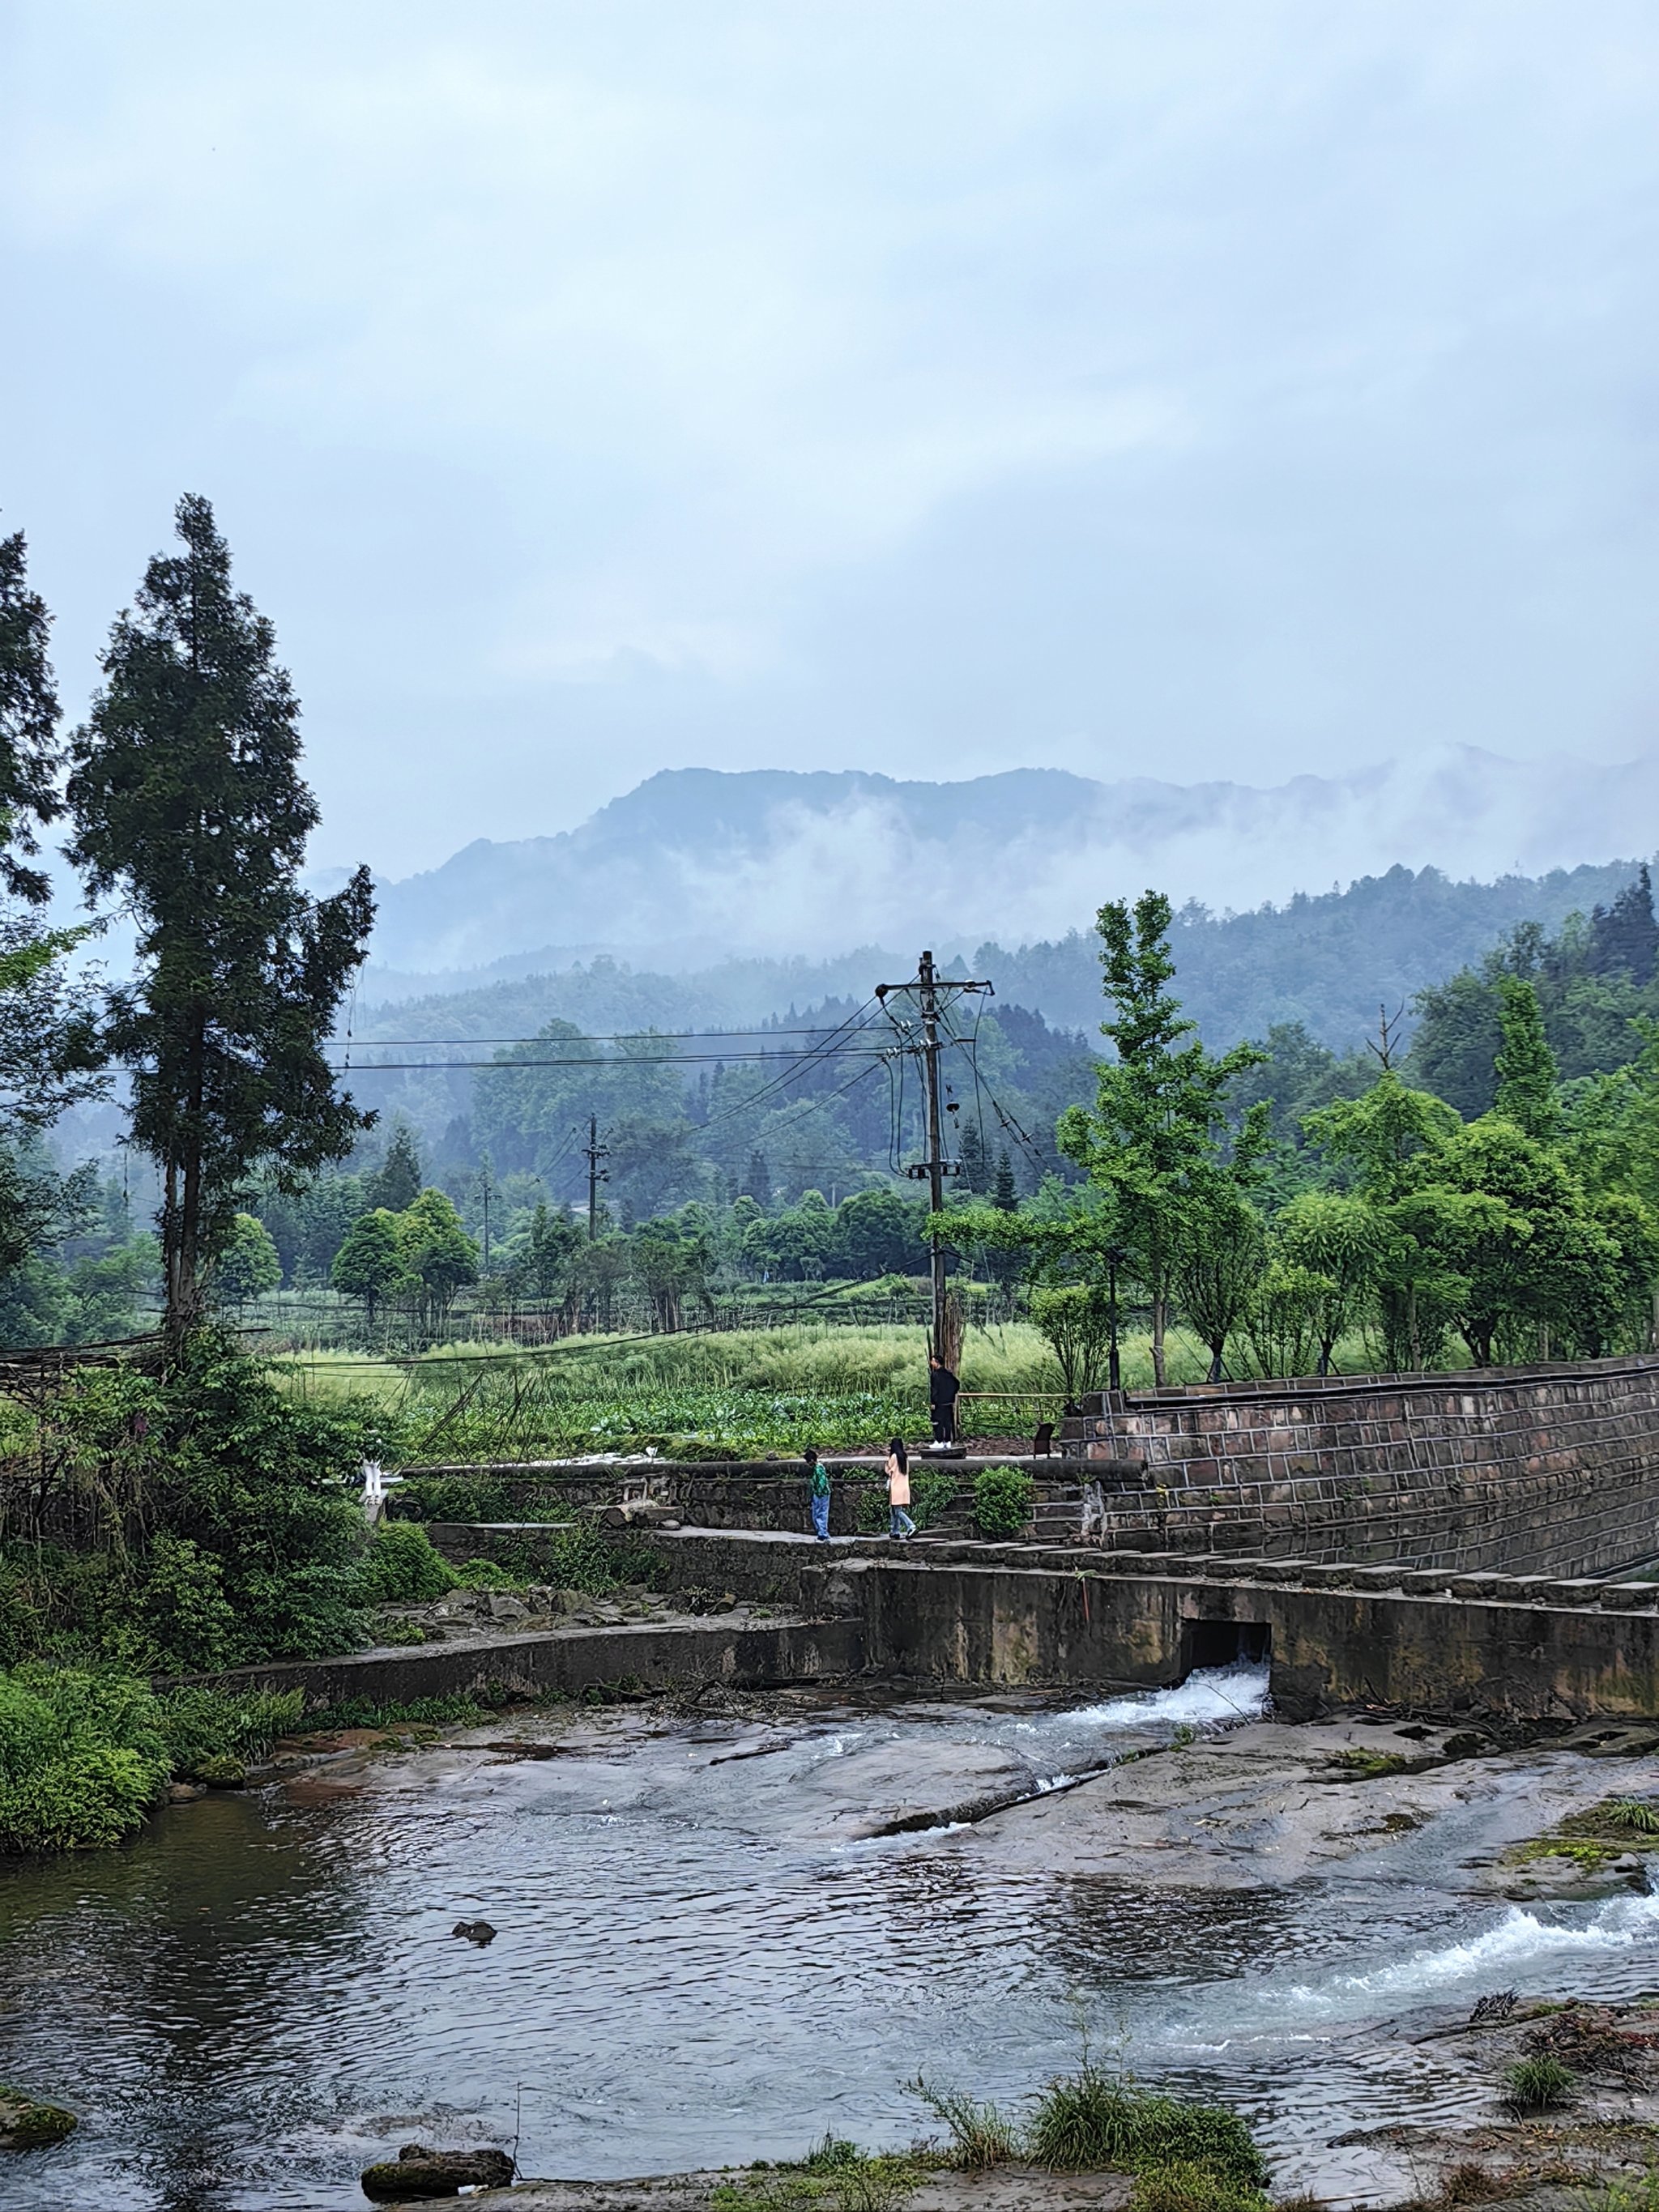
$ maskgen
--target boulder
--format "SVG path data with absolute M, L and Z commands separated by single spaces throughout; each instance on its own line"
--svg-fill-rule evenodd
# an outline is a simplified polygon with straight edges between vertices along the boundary
M 240 1790 L 246 1785 L 246 1771 L 242 1762 L 228 1755 L 213 1755 L 198 1761 L 191 1772 L 191 1779 L 211 1790 Z
M 39 2100 L 15 2088 L 0 2086 L 0 2150 L 21 2150 L 44 2147 L 61 2142 L 77 2126 L 77 2117 L 65 2109 Z
M 521 1599 L 509 1593 L 494 1592 L 489 1595 L 488 1607 L 490 1619 L 497 1623 L 523 1620 L 530 1616 L 530 1608 Z
M 492 2148 L 481 2150 L 434 2149 L 416 2143 L 402 2146 L 396 2160 L 374 2165 L 360 2174 L 363 2194 L 374 2203 L 401 2203 L 456 2196 L 463 2187 L 496 2188 L 509 2186 L 514 2178 L 514 2160 L 506 2152 Z
M 483 1919 L 458 1922 L 451 1931 L 454 1936 L 468 1940 L 482 1948 L 493 1941 L 497 1932 L 492 1925 Z

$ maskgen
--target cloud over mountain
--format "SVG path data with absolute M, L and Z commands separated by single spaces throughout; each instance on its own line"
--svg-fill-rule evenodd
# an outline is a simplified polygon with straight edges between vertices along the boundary
M 1659 816 L 1659 758 L 1608 767 L 1557 761 L 1519 763 L 1462 748 L 1330 778 L 1303 776 L 1269 789 L 1224 781 L 1183 786 L 1143 777 L 1106 784 L 1054 769 L 1025 769 L 951 783 L 905 781 L 865 772 L 671 770 L 656 775 L 569 833 L 507 842 L 475 841 L 438 868 L 382 887 L 376 966 L 432 973 L 548 950 L 601 949 L 677 970 L 730 955 L 826 955 L 862 944 L 951 945 L 1052 937 L 1088 921 L 1101 900 L 1154 884 L 1218 908 L 1277 902 L 1401 863 L 1481 878 L 1648 854 Z

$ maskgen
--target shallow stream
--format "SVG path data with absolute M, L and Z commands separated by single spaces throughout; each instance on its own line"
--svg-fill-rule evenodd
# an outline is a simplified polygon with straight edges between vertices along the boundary
M 0 1875 L 0 2076 L 70 2104 L 83 2119 L 68 2146 L 7 2164 L 9 2212 L 330 2212 L 362 2206 L 356 2172 L 407 2138 L 512 2142 L 528 2175 L 616 2176 L 797 2154 L 827 2129 L 870 2142 L 908 2140 L 928 2118 L 904 2085 L 915 2074 L 1013 2101 L 1078 2059 L 1080 2029 L 1144 2077 L 1224 2095 L 1257 2124 L 1286 2182 L 1365 2194 L 1365 2156 L 1325 2148 L 1336 2135 L 1469 2096 L 1425 2045 L 1407 2065 L 1379 2022 L 1516 1983 L 1528 1994 L 1624 1995 L 1659 1985 L 1659 1898 L 1525 1909 L 1442 1886 L 1491 1816 L 1483 1802 L 1322 1877 L 1271 1889 L 1152 1889 L 1043 1864 L 989 1865 L 971 1824 L 854 1839 L 802 1815 L 833 1800 L 836 1761 L 1017 1758 L 1049 1787 L 1186 1725 L 1207 1729 L 1260 1712 L 1263 1680 L 1241 1668 L 1194 1678 L 1180 1690 L 1060 1712 L 1024 1705 L 793 1704 L 765 1720 L 667 1723 L 630 1711 L 579 1729 L 551 1759 L 434 1771 L 425 1786 L 342 1791 L 305 1782 L 210 1799 L 163 1816 L 129 1847 Z M 487 1949 L 455 1940 L 454 1922 L 482 1916 L 501 1932 Z

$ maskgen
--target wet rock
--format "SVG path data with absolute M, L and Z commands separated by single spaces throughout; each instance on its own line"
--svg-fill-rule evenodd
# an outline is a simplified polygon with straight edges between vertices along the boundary
M 464 2188 L 501 2188 L 511 2185 L 514 2163 L 506 2152 L 493 2148 L 480 2150 L 435 2149 L 416 2143 L 403 2145 L 395 2161 L 385 2161 L 364 2170 L 359 2179 L 365 2196 L 374 2203 L 400 2203 L 455 2196 Z
M 470 1941 L 483 1948 L 493 1941 L 497 1932 L 492 1924 L 483 1919 L 457 1922 L 452 1931 L 453 1936 Z
M 33 2098 L 19 2089 L 0 2086 L 0 2149 L 21 2150 L 49 2146 L 64 2140 L 78 2124 L 76 2116 L 65 2109 Z
M 520 1598 L 508 1593 L 491 1592 L 489 1597 L 489 1615 L 491 1620 L 498 1623 L 520 1621 L 529 1618 L 531 1608 Z
M 169 1785 L 168 1802 L 173 1804 L 183 1804 L 198 1801 L 206 1794 L 204 1787 L 198 1784 L 176 1780 Z

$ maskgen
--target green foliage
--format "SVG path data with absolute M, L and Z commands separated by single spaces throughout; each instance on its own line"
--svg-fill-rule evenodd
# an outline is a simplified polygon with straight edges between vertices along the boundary
M 911 2094 L 918 2097 L 946 2127 L 951 2139 L 953 2165 L 965 2171 L 987 2171 L 1018 2156 L 1020 2135 L 1016 2123 L 992 2103 L 979 2101 L 961 2090 L 935 2088 L 920 2074 L 906 2086 Z
M 1033 1289 L 1029 1305 L 1033 1323 L 1051 1350 L 1066 1401 L 1074 1402 L 1082 1394 L 1103 1387 L 1113 1316 L 1106 1285 L 1093 1283 L 1064 1285 Z
M 131 610 L 118 617 L 101 662 L 105 680 L 73 742 L 66 796 L 76 833 L 67 850 L 94 900 L 118 893 L 137 924 L 137 980 L 110 994 L 104 1044 L 131 1072 L 131 1139 L 155 1161 L 164 1185 L 161 1222 L 169 1326 L 177 1338 L 199 1317 L 210 1262 L 231 1238 L 240 1190 L 261 1162 L 295 1176 L 343 1155 L 367 1119 L 337 1086 L 323 1048 L 343 992 L 363 957 L 374 907 L 366 869 L 332 897 L 314 901 L 299 885 L 307 840 L 319 815 L 299 771 L 298 706 L 286 674 L 275 664 L 272 628 L 231 585 L 229 553 L 205 499 L 186 496 L 175 510 L 182 553 L 150 561 Z
M 974 1483 L 974 1520 L 979 1533 L 988 1540 L 999 1540 L 1015 1535 L 1031 1521 L 1035 1489 L 1031 1476 L 1021 1470 L 1004 1467 L 987 1468 L 978 1474 Z
M 363 1300 L 368 1321 L 372 1325 L 378 1307 L 397 1291 L 407 1279 L 404 1252 L 396 1215 L 383 1207 L 362 1215 L 352 1225 L 331 1263 L 330 1282 L 342 1294 Z
M 363 1588 L 368 1601 L 380 1604 L 415 1604 L 432 1600 L 457 1587 L 459 1577 L 432 1545 L 424 1528 L 413 1522 L 385 1522 L 378 1528 L 362 1570 Z
M 248 1300 L 276 1287 L 282 1278 L 281 1262 L 273 1240 L 259 1219 L 247 1212 L 239 1211 L 234 1217 L 227 1241 L 218 1253 L 213 1268 L 213 1285 L 221 1302 L 240 1307 Z
M 1504 2105 L 1518 2114 L 1534 2114 L 1556 2108 L 1569 2100 L 1577 2084 L 1577 2075 L 1550 2054 L 1541 2054 L 1522 2059 L 1506 2069 L 1504 2076 L 1505 2087 Z
M 15 1620 L 20 1575 L 28 1585 L 22 1601 L 42 1624 L 43 1643 L 115 1657 L 141 1672 L 201 1671 L 272 1656 L 317 1656 L 352 1648 L 361 1638 L 361 1461 L 384 1448 L 377 1429 L 356 1407 L 298 1405 L 224 1334 L 204 1329 L 188 1340 L 179 1368 L 159 1380 L 126 1367 L 77 1369 L 47 1403 L 31 1446 L 37 1462 L 51 1469 L 82 1533 L 78 1553 L 52 1553 L 37 1540 L 7 1548 Z
M 404 1270 L 420 1286 L 422 1325 L 431 1329 L 441 1322 L 459 1288 L 477 1279 L 477 1249 L 464 1230 L 453 1202 L 441 1190 L 425 1189 L 397 1219 L 398 1243 Z
M 714 2212 L 896 2212 L 920 2185 L 925 2175 L 917 2160 L 902 2154 L 865 2153 L 854 2143 L 828 2135 L 800 2160 L 757 2166 L 716 2184 L 709 2201 Z
M 1224 2178 L 1208 2166 L 1183 2160 L 1138 2174 L 1128 2201 L 1127 2212 L 1272 2212 L 1267 2197 L 1255 2186 Z
M 153 1673 L 207 1672 L 233 1664 L 240 1655 L 237 1616 L 225 1592 L 223 1570 L 218 1556 L 203 1550 L 193 1539 L 161 1529 L 133 1563 L 131 1577 L 110 1591 L 100 1648 L 111 1657 Z
M 1609 1801 L 1603 1809 L 1607 1819 L 1613 1826 L 1626 1828 L 1644 1834 L 1659 1836 L 1659 1803 L 1650 1799 L 1626 1796 Z
M 1114 1014 L 1101 1028 L 1117 1049 L 1115 1060 L 1099 1065 L 1095 1109 L 1071 1109 L 1061 1119 L 1056 1138 L 1062 1153 L 1084 1169 L 1104 1195 L 1113 1227 L 1152 1303 L 1154 1373 L 1160 1385 L 1167 1379 L 1164 1339 L 1179 1273 L 1199 1242 L 1199 1217 L 1216 1214 L 1225 1194 L 1246 1188 L 1256 1178 L 1268 1133 L 1266 1106 L 1252 1109 L 1224 1163 L 1221 1151 L 1230 1085 L 1266 1056 L 1256 1045 L 1240 1044 L 1219 1057 L 1211 1054 L 1168 988 L 1176 970 L 1168 940 L 1173 910 L 1164 895 L 1148 891 L 1130 908 L 1127 902 L 1110 902 L 1098 912 L 1105 988 Z
M 1051 2081 L 1040 2099 L 1029 2130 L 1031 2151 L 1039 2162 L 1056 2171 L 1120 2170 L 1147 2175 L 1173 2167 L 1201 2168 L 1222 2185 L 1249 2191 L 1266 2181 L 1265 2164 L 1243 2121 L 1225 2107 L 1194 2104 L 1153 2094 L 1086 2063 L 1077 2075 Z
M 1530 980 L 1506 974 L 1497 985 L 1502 1044 L 1494 1061 L 1498 1088 L 1493 1110 L 1540 1143 L 1549 1143 L 1559 1133 L 1561 1117 L 1556 1063 L 1546 1036 L 1537 992 Z
M 1260 1372 L 1270 1376 L 1306 1376 L 1312 1365 L 1322 1322 L 1336 1293 L 1332 1279 L 1286 1260 L 1274 1260 L 1252 1291 L 1244 1322 Z
M 0 1852 L 41 1852 L 106 1846 L 132 1831 L 165 1794 L 170 1778 L 191 1778 L 259 1753 L 299 1718 L 299 1694 L 228 1696 L 204 1690 L 180 1691 L 159 1698 L 143 1680 L 118 1673 L 27 1665 L 0 1674 Z
M 303 1727 L 307 1733 L 332 1733 L 349 1729 L 387 1729 L 407 1726 L 480 1726 L 510 1701 L 505 1692 L 490 1705 L 470 1695 L 441 1695 L 400 1702 L 353 1698 L 329 1707 L 314 1709 L 304 1717 Z

